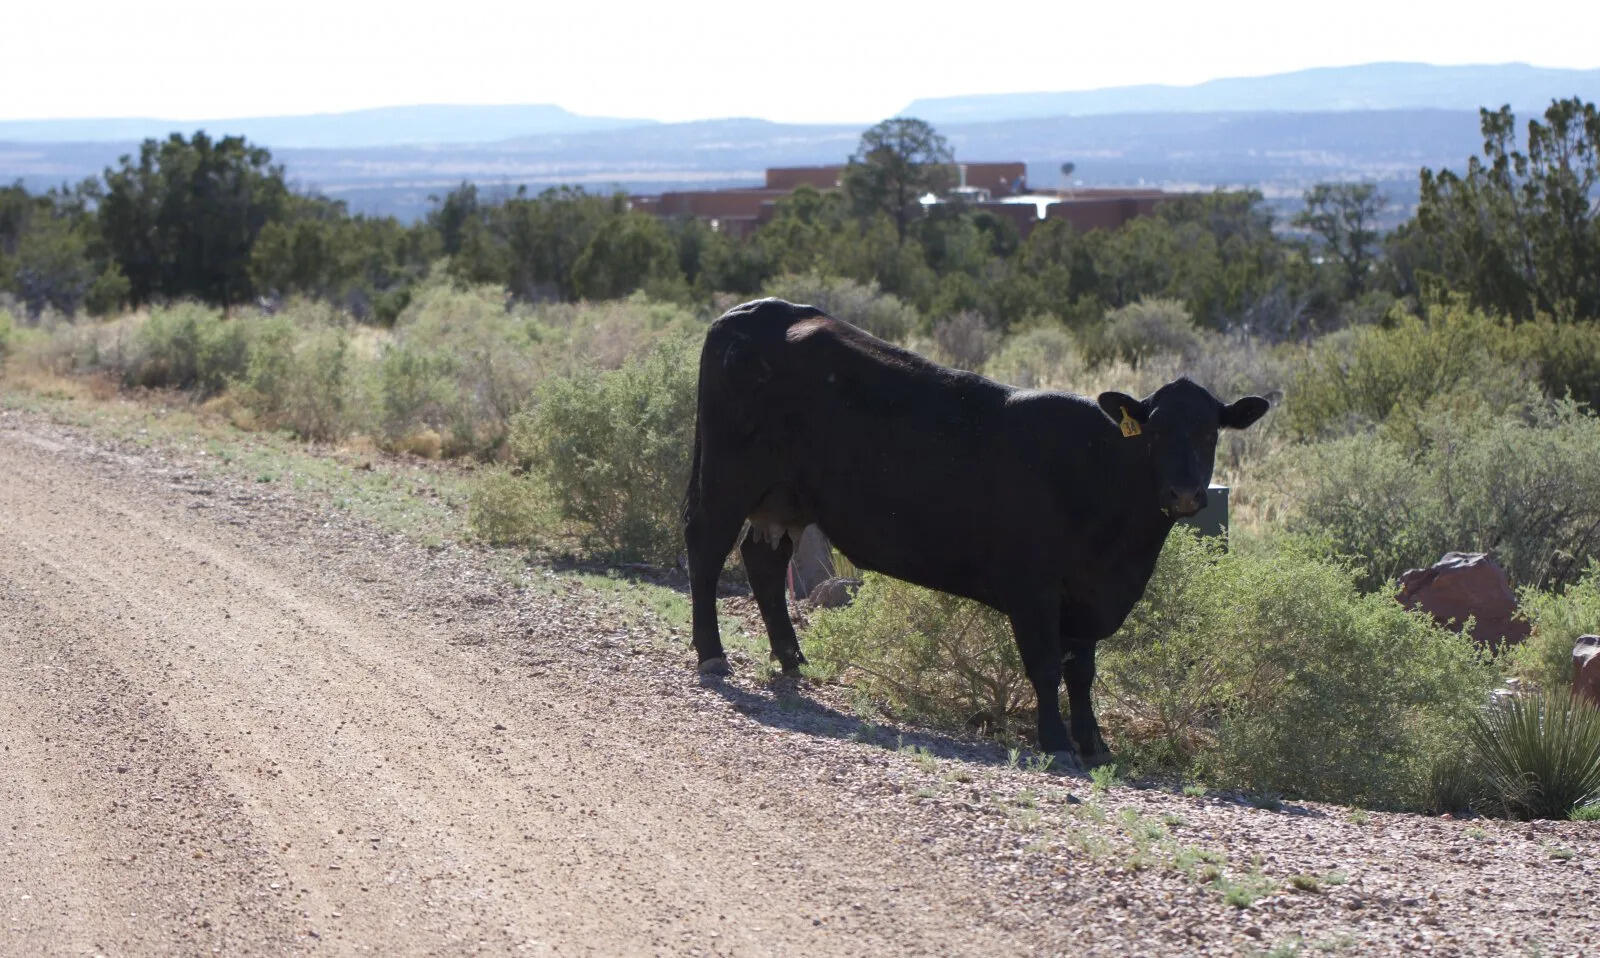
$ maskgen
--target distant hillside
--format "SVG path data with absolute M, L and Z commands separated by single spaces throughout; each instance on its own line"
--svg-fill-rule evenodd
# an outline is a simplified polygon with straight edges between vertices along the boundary
M 1600 102 L 1600 70 L 1547 69 L 1523 64 L 1437 66 L 1419 63 L 1376 63 L 1356 66 L 1320 68 L 1260 77 L 1218 79 L 1191 86 L 1139 85 L 1078 91 L 981 95 L 918 99 L 905 108 L 900 115 L 919 117 L 936 125 L 1008 119 L 1135 113 L 1249 111 L 1328 111 L 1424 109 L 1471 110 L 1509 103 L 1518 113 L 1541 111 L 1552 99 L 1576 96 Z
M 214 135 L 239 134 L 271 148 L 359 148 L 384 145 L 494 142 L 515 137 L 612 130 L 653 124 L 650 120 L 577 115 L 552 104 L 498 106 L 444 105 L 407 106 L 369 109 L 342 113 L 182 121 L 144 118 L 77 119 L 0 121 L 0 141 L 34 143 L 137 141 L 152 137 L 163 138 L 173 131 L 191 132 L 201 128 Z

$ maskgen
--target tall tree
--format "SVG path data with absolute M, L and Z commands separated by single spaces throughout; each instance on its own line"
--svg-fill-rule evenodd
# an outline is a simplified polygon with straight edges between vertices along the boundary
M 587 192 L 581 187 L 548 188 L 532 198 L 521 188 L 515 196 L 496 209 L 495 228 L 506 238 L 508 263 L 508 284 L 514 294 L 527 299 L 557 298 L 568 301 L 593 294 L 594 276 L 588 288 L 580 290 L 574 274 L 580 259 L 600 231 L 626 214 L 626 198 L 621 194 L 604 195 Z
M 225 306 L 245 301 L 254 293 L 249 269 L 253 244 L 267 223 L 280 217 L 289 195 L 281 167 L 272 165 L 269 151 L 249 145 L 241 136 L 213 140 L 200 130 L 189 140 L 176 133 L 163 142 L 152 139 L 143 142 L 137 160 L 124 154 L 118 168 L 105 170 L 106 189 L 98 210 L 100 230 L 108 251 L 128 280 L 130 297 L 137 304 L 156 298 L 190 296 Z
M 443 197 L 435 195 L 429 197 L 436 207 L 428 213 L 426 220 L 440 235 L 444 253 L 449 256 L 454 256 L 462 249 L 465 233 L 474 225 L 481 225 L 486 211 L 479 202 L 477 188 L 474 184 L 464 182 Z
M 1542 121 L 1530 120 L 1526 132 L 1526 152 L 1517 150 L 1516 123 L 1509 107 L 1480 111 L 1484 158 L 1471 157 L 1464 176 L 1446 170 L 1421 172 L 1421 199 L 1416 222 L 1451 287 L 1467 291 L 1478 305 L 1524 320 L 1543 313 L 1559 318 L 1600 318 L 1600 205 L 1595 201 L 1600 184 L 1600 114 L 1592 104 L 1574 98 L 1552 102 Z
M 909 224 L 918 211 L 920 197 L 925 194 L 943 192 L 954 182 L 953 153 L 947 142 L 930 124 L 916 118 L 894 118 L 880 123 L 865 131 L 844 173 L 844 188 L 857 212 L 866 215 L 882 212 L 889 216 L 895 224 L 899 241 L 904 242 Z
M 101 254 L 91 208 L 98 196 L 94 181 L 86 181 L 75 188 L 60 187 L 32 196 L 19 184 L 0 190 L 0 288 L 17 295 L 29 315 L 36 318 L 46 307 L 70 316 L 87 304 L 93 309 L 114 298 L 111 286 L 103 287 L 105 295 L 95 296 L 93 291 L 106 266 Z
M 1377 221 L 1386 204 L 1386 199 L 1372 183 L 1319 183 L 1304 194 L 1305 207 L 1293 220 L 1294 225 L 1309 230 L 1339 262 L 1344 272 L 1344 295 L 1349 298 L 1358 295 L 1368 282 L 1368 275 L 1381 247 Z
M 589 299 L 609 299 L 621 297 L 652 282 L 669 282 L 683 277 L 677 260 L 677 250 L 670 234 L 659 218 L 645 213 L 627 212 L 604 221 L 574 262 L 571 271 L 572 284 L 578 296 Z

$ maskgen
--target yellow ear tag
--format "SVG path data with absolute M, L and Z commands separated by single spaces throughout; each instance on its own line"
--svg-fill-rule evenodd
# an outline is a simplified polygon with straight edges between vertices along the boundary
M 1141 434 L 1141 429 L 1139 423 L 1131 417 L 1126 407 L 1122 407 L 1123 417 L 1119 425 L 1121 432 L 1123 436 L 1129 438 L 1137 436 Z

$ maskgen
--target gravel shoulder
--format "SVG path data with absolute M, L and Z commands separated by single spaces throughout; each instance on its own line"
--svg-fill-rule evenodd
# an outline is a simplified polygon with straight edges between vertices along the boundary
M 1227 799 L 1117 786 L 1097 793 L 1085 778 L 1015 769 L 994 745 L 859 719 L 839 690 L 779 680 L 699 680 L 686 650 L 616 599 L 556 577 L 533 589 L 503 575 L 504 556 L 457 544 L 427 547 L 381 531 L 321 502 L 282 495 L 208 469 L 181 451 L 127 447 L 31 412 L 0 414 L 0 954 L 332 953 L 733 954 L 1194 954 L 1305 953 L 1586 954 L 1600 950 L 1600 930 L 1588 905 L 1600 889 L 1593 825 L 1448 821 L 1308 804 L 1261 810 Z M 1246 908 L 1227 902 L 1226 887 L 1254 888 Z

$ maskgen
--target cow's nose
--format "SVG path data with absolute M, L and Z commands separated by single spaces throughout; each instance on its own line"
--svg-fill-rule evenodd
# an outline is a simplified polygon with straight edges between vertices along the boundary
M 1171 515 L 1181 518 L 1194 515 L 1204 508 L 1207 503 L 1207 494 L 1204 488 L 1190 490 L 1169 489 L 1167 510 Z

